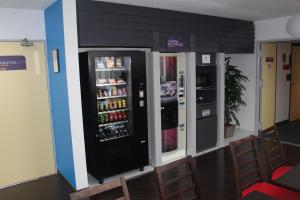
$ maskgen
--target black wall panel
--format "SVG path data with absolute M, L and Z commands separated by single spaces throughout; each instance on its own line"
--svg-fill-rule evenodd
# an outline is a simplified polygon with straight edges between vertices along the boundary
M 103 2 L 87 0 L 77 0 L 78 27 L 79 43 L 79 47 L 91 47 L 95 46 L 100 47 L 147 47 L 162 51 L 167 51 L 167 38 L 170 36 L 177 36 L 183 39 L 185 47 L 185 51 L 194 51 L 237 53 L 254 53 L 254 22 L 203 15 L 195 14 L 166 10 Z

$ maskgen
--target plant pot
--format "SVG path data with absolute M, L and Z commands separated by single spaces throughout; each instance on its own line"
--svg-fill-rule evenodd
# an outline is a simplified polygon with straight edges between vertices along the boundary
M 226 138 L 233 137 L 236 129 L 236 125 L 230 125 L 232 124 L 228 125 L 225 125 L 224 128 L 224 137 Z

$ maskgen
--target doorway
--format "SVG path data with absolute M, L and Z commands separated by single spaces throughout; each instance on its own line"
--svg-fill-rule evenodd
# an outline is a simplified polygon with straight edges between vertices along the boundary
M 261 48 L 262 54 L 260 62 L 260 118 L 260 130 L 265 130 L 276 124 L 279 130 L 282 140 L 286 142 L 300 145 L 300 134 L 296 133 L 300 131 L 300 104 L 298 103 L 300 100 L 300 46 L 295 43 L 297 42 L 274 42 L 270 43 L 262 43 Z
M 300 105 L 299 107 L 300 99 L 300 46 L 298 45 L 293 45 L 292 48 L 292 67 L 291 86 L 290 105 L 290 121 L 295 121 L 300 119 Z
M 51 130 L 50 114 L 45 53 L 45 47 L 43 42 L 34 42 L 32 46 L 23 46 L 18 42 L 0 42 L 0 111 L 0 155 L 1 159 L 0 172 L 0 188 L 5 187 L 52 174 L 56 172 Z

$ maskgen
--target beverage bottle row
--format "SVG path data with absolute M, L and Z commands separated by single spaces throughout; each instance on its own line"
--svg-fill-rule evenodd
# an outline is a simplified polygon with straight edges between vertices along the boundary
M 97 96 L 98 98 L 105 97 L 124 96 L 127 96 L 127 92 L 125 87 L 121 88 L 117 88 L 116 86 L 108 86 L 106 87 L 102 87 L 97 90 Z
M 123 99 L 119 98 L 117 99 L 109 99 L 101 101 L 97 101 L 97 106 L 98 112 L 108 111 L 110 110 L 123 109 L 127 108 L 127 104 L 126 99 Z
M 123 111 L 119 111 L 121 112 L 116 112 L 104 113 L 98 114 L 98 122 L 101 124 L 111 123 L 121 121 L 127 120 L 127 113 Z
M 117 126 L 113 126 L 101 127 L 99 130 L 99 134 L 97 134 L 97 138 L 98 137 L 102 140 L 118 137 L 127 136 L 128 134 L 128 132 L 127 127 L 122 124 L 122 125 Z

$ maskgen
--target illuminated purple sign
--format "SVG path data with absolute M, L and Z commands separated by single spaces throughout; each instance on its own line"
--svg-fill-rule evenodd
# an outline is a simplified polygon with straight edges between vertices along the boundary
M 0 56 L 0 71 L 11 70 L 25 70 L 26 68 L 26 58 L 23 56 Z
M 184 43 L 182 39 L 183 38 L 177 37 L 169 37 L 167 40 L 167 46 L 168 50 L 175 51 L 183 51 L 184 49 Z

